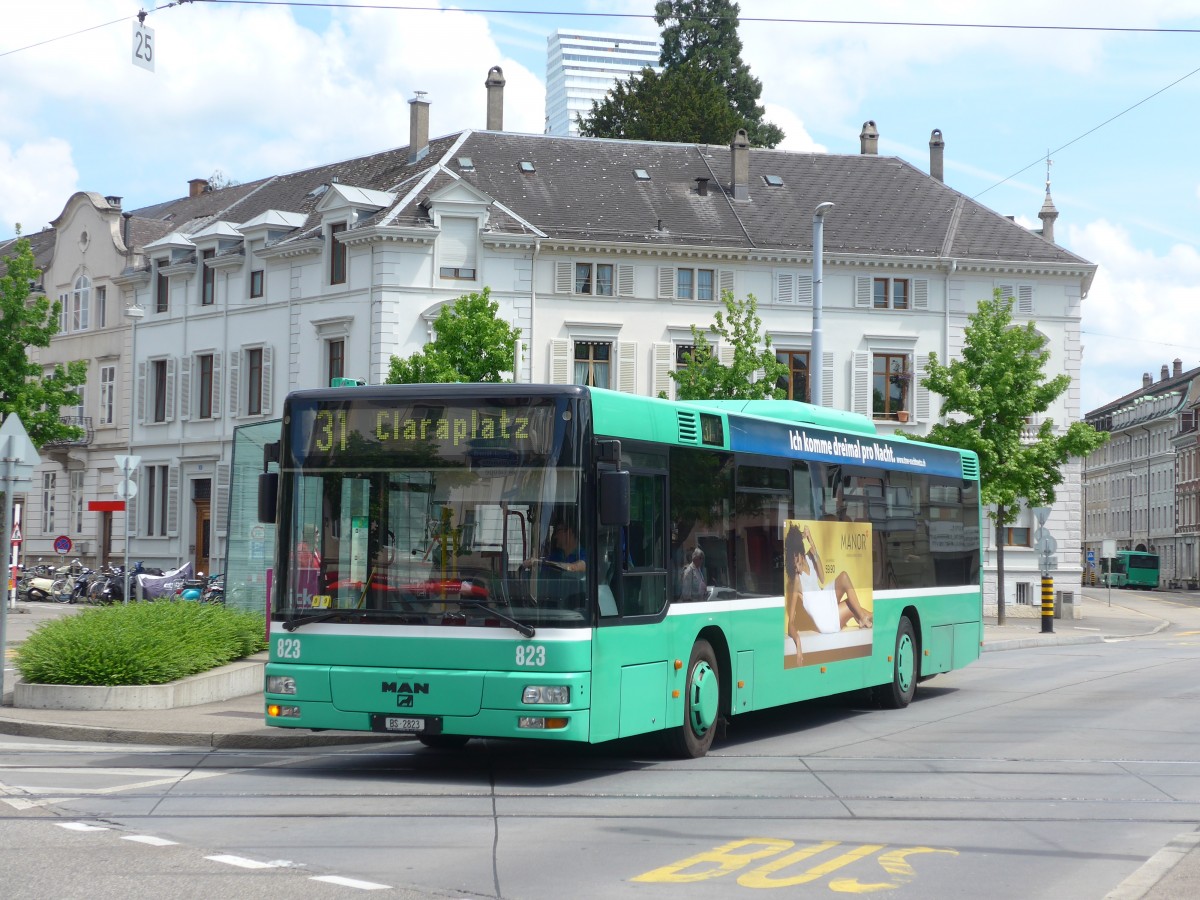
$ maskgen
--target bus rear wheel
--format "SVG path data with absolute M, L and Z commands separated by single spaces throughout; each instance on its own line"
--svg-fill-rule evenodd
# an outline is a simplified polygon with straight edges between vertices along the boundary
M 892 680 L 875 688 L 875 696 L 878 703 L 884 708 L 897 709 L 907 707 L 915 695 L 916 687 L 920 678 L 918 648 L 912 621 L 906 616 L 901 616 L 897 629 Z
M 702 639 L 696 641 L 692 649 L 687 669 L 683 714 L 683 721 L 668 732 L 669 747 L 675 755 L 685 758 L 699 758 L 704 756 L 710 748 L 714 738 L 719 714 L 720 700 L 719 668 L 714 651 L 708 641 Z

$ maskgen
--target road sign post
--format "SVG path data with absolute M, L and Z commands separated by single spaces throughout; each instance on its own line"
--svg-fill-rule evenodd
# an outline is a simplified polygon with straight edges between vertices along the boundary
M 117 468 L 122 474 L 122 480 L 117 486 L 116 493 L 118 498 L 125 501 L 124 530 L 123 604 L 128 604 L 130 579 L 129 562 L 130 522 L 132 506 L 129 502 L 136 496 L 137 486 L 131 477 L 140 464 L 140 456 L 134 455 L 123 455 L 117 454 L 115 458 Z

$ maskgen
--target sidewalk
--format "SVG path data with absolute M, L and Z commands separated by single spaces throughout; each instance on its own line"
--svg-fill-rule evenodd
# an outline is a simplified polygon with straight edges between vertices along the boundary
M 16 709 L 10 706 L 16 673 L 6 658 L 5 693 L 0 711 L 0 733 L 60 740 L 226 748 L 291 748 L 402 740 L 408 737 L 364 733 L 334 732 L 315 733 L 264 726 L 261 693 L 197 706 L 150 710 L 64 710 Z M 1147 606 L 1134 595 L 1120 594 L 1110 600 L 1106 590 L 1087 588 L 1080 599 L 1082 619 L 1053 619 L 1053 633 L 1043 633 L 1040 618 L 1021 618 L 1008 614 L 1004 626 L 997 625 L 994 616 L 985 620 L 983 651 L 990 652 L 1031 647 L 1093 643 L 1155 634 L 1169 627 L 1169 621 L 1137 607 Z M 1200 831 L 1180 834 L 1108 895 L 1104 900 L 1180 900 L 1200 896 Z M 7 614 L 8 653 L 44 621 L 79 611 L 78 607 L 46 603 L 20 603 Z

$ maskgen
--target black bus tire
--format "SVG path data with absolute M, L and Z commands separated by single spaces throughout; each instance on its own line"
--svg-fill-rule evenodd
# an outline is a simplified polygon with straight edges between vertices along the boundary
M 917 684 L 920 679 L 919 648 L 912 623 L 907 616 L 901 616 L 898 624 L 893 662 L 893 676 L 891 681 L 875 688 L 876 700 L 883 708 L 900 709 L 908 706 L 915 694 Z
M 693 646 L 686 672 L 683 717 L 683 721 L 668 731 L 668 746 L 673 754 L 682 758 L 701 758 L 707 753 L 713 742 L 720 714 L 720 683 L 719 668 L 714 651 L 707 640 L 699 639 Z

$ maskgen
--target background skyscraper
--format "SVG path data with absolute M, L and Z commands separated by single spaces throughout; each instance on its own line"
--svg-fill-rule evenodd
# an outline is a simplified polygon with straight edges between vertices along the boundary
M 658 40 L 603 33 L 559 30 L 548 37 L 546 89 L 546 134 L 577 135 L 576 116 L 590 113 L 593 101 L 602 100 L 617 80 L 624 80 L 648 66 L 657 70 L 660 52 Z

